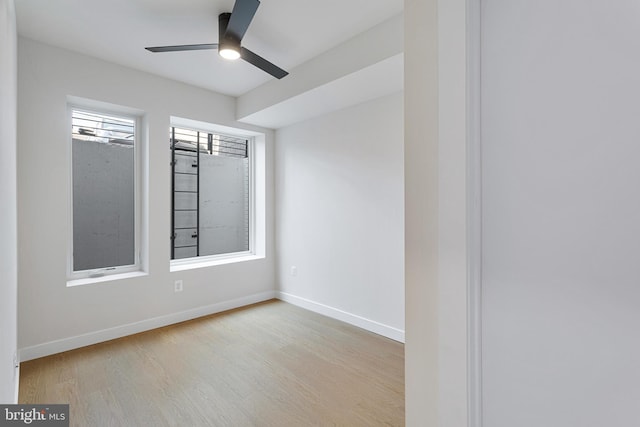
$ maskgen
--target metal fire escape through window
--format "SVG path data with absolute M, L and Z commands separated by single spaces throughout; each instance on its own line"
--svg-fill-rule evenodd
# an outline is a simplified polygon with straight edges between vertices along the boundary
M 176 127 L 170 127 L 170 138 L 172 178 L 171 253 L 171 259 L 189 258 L 200 256 L 200 175 L 201 155 L 210 155 L 243 158 L 248 157 L 248 141 L 243 139 Z

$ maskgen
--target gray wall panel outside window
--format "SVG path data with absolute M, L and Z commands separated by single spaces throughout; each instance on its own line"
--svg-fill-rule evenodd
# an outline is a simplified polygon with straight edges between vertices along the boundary
M 72 114 L 72 181 L 73 213 L 73 271 L 95 270 L 134 265 L 136 261 L 135 252 L 135 173 L 134 120 L 119 118 L 73 109 Z

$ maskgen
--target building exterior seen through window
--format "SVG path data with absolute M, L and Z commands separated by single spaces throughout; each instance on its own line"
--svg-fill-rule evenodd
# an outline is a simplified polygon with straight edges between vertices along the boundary
M 71 110 L 72 176 L 72 248 L 71 273 L 84 272 L 89 276 L 97 276 L 126 267 L 131 267 L 137 265 L 136 230 L 136 118 L 76 109 Z
M 247 252 L 250 250 L 251 183 L 250 141 L 246 138 L 178 127 L 170 127 L 170 136 L 172 188 L 171 224 L 171 260 Z

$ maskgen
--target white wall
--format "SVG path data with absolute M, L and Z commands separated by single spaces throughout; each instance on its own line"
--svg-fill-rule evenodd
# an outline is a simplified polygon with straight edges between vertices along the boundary
M 0 334 L 0 403 L 16 403 L 16 394 L 17 378 L 13 359 L 16 351 L 17 315 L 17 273 L 16 178 L 16 94 L 17 82 L 16 67 L 17 63 L 16 50 L 16 25 L 14 4 L 13 0 L 0 0 L 0 184 Z
M 403 223 L 403 95 L 398 93 L 277 130 L 276 139 L 276 188 L 278 271 L 280 289 L 288 300 L 399 339 L 403 339 L 404 324 Z M 297 276 L 290 275 L 292 265 L 297 268 Z
M 405 269 L 406 281 L 405 290 L 406 308 L 405 383 L 405 403 L 406 423 L 408 427 L 428 426 L 433 427 L 438 425 L 438 292 L 437 250 L 438 204 L 438 100 L 437 1 L 405 0 L 405 148 Z
M 640 425 L 640 340 L 640 220 L 640 126 L 638 102 L 640 98 L 640 8 L 636 0 L 563 1 L 483 0 L 482 90 L 483 232 L 483 393 L 484 426 L 623 427 Z
M 410 427 L 436 426 L 459 427 L 468 426 L 468 335 L 468 295 L 469 253 L 467 235 L 468 210 L 467 163 L 467 82 L 467 0 L 405 0 L 405 241 L 406 307 L 405 386 L 406 425 Z
M 231 98 L 24 39 L 19 39 L 18 115 L 19 309 L 19 347 L 27 358 L 95 339 L 103 339 L 125 332 L 157 325 L 166 320 L 177 319 L 176 313 L 186 312 L 190 316 L 201 315 L 209 311 L 274 295 L 273 231 L 272 176 L 272 132 L 254 128 L 267 134 L 267 259 L 169 273 L 170 195 L 170 154 L 168 136 L 171 115 L 234 127 L 252 129 L 234 121 L 235 101 Z M 69 233 L 69 178 L 70 146 L 66 109 L 68 94 L 143 110 L 148 128 L 148 272 L 147 276 L 73 287 L 66 287 L 67 244 Z M 174 279 L 184 279 L 184 292 L 173 293 Z

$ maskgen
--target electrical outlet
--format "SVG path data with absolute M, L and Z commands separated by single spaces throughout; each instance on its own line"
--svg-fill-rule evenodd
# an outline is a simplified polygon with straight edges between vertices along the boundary
M 176 280 L 174 283 L 174 292 L 182 292 L 183 290 L 183 281 L 181 280 Z
M 295 266 L 291 266 L 290 272 L 291 276 L 295 277 L 296 275 L 297 277 L 298 270 L 297 272 L 297 267 Z

